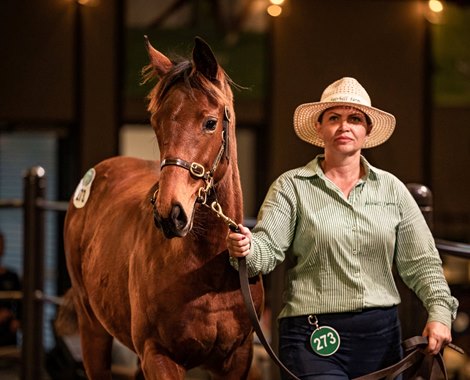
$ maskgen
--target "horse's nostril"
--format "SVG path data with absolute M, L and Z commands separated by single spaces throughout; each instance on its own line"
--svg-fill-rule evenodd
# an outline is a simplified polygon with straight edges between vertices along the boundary
M 170 213 L 166 218 L 162 217 L 157 210 L 154 210 L 154 221 L 157 228 L 161 229 L 166 238 L 170 239 L 174 237 L 184 237 L 187 233 L 190 227 L 188 224 L 188 218 L 181 204 L 178 203 L 172 206 Z
M 173 206 L 171 212 L 170 217 L 176 229 L 183 229 L 186 225 L 188 220 L 186 214 L 180 205 L 179 204 Z

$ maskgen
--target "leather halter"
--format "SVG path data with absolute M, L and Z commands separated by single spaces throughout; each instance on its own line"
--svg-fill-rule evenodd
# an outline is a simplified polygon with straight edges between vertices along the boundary
M 227 158 L 229 157 L 228 146 L 229 137 L 228 134 L 228 127 L 230 120 L 230 114 L 229 110 L 226 105 L 224 111 L 223 123 L 222 140 L 222 144 L 210 170 L 205 170 L 204 166 L 196 162 L 189 163 L 188 161 L 178 158 L 166 158 L 162 160 L 160 167 L 161 170 L 166 166 L 174 165 L 179 166 L 189 171 L 193 177 L 197 178 L 206 179 L 213 176 L 216 169 L 221 159 L 224 152 Z
M 224 154 L 227 159 L 229 159 L 229 125 L 231 117 L 228 106 L 224 106 L 223 126 L 222 135 L 222 143 L 215 159 L 210 169 L 208 171 L 202 164 L 195 162 L 190 162 L 180 158 L 166 158 L 161 161 L 160 170 L 167 166 L 178 166 L 189 171 L 191 176 L 196 179 L 202 179 L 205 183 L 205 187 L 201 187 L 198 192 L 197 202 L 204 204 L 206 205 L 207 197 L 214 185 L 214 181 L 213 177 L 218 166 Z M 156 196 L 159 189 L 158 185 L 151 199 L 151 202 L 155 208 Z

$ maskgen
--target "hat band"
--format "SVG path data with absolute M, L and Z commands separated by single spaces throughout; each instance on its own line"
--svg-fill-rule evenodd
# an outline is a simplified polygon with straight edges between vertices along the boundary
M 333 95 L 323 99 L 321 99 L 321 102 L 339 102 L 356 103 L 362 105 L 371 107 L 370 106 L 370 100 L 361 97 L 356 95 L 346 94 L 335 94 Z

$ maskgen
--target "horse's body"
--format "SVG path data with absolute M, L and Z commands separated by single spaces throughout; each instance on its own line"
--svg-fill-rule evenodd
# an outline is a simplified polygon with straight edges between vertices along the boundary
M 252 328 L 242 300 L 237 271 L 230 266 L 225 241 L 227 227 L 207 205 L 209 200 L 217 202 L 226 215 L 238 222 L 243 220 L 241 191 L 237 164 L 232 97 L 229 83 L 208 46 L 197 38 L 192 63 L 175 64 L 148 44 L 152 72 L 161 79 L 150 95 L 149 111 L 160 149 L 162 166 L 155 162 L 123 157 L 106 160 L 96 166 L 94 180 L 88 187 L 88 199 L 77 189 L 74 201 L 70 204 L 65 223 L 65 246 L 68 270 L 72 281 L 71 293 L 77 313 L 85 368 L 89 378 L 99 380 L 110 379 L 111 344 L 114 337 L 137 353 L 145 379 L 183 379 L 187 369 L 201 365 L 212 371 L 216 379 L 246 379 L 252 356 Z M 262 308 L 263 294 L 261 279 L 257 277 L 252 280 L 251 289 L 259 314 Z M 185 167 L 183 161 L 199 163 L 195 170 Z M 205 167 L 205 176 L 200 176 L 200 169 Z

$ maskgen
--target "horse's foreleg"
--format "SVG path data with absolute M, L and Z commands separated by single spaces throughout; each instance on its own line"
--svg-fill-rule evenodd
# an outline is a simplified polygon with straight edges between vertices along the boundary
M 234 352 L 231 357 L 226 360 L 222 369 L 213 372 L 213 380 L 245 380 L 255 378 L 257 377 L 249 377 L 250 368 L 252 363 L 253 353 L 253 344 L 251 339 L 247 339 L 247 341 Z
M 89 380 L 112 380 L 111 367 L 111 357 L 113 338 L 94 317 L 88 318 L 85 316 L 79 316 L 80 337 L 82 350 L 83 362 L 87 376 Z
M 146 380 L 183 380 L 186 372 L 185 368 L 172 361 L 169 357 L 160 352 L 152 341 L 147 340 L 144 345 L 144 349 L 142 355 L 138 355 L 141 357 L 141 367 Z

